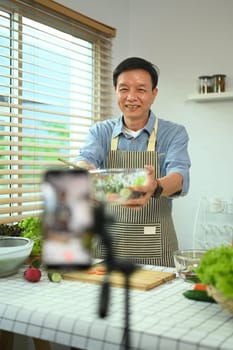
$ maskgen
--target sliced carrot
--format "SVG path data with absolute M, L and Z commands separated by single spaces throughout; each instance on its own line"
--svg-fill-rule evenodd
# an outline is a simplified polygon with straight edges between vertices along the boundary
M 193 290 L 194 288 L 194 290 L 205 291 L 207 290 L 207 286 L 204 284 L 200 283 L 196 283 L 194 286 Z
M 102 266 L 96 266 L 96 267 L 85 271 L 87 272 L 85 273 L 89 274 L 104 275 L 106 272 L 106 267 Z
M 95 271 L 96 275 L 103 275 L 107 272 L 103 271 L 97 271 L 96 269 L 96 273 Z
M 106 268 L 103 266 L 96 266 L 96 271 L 105 272 L 106 272 Z

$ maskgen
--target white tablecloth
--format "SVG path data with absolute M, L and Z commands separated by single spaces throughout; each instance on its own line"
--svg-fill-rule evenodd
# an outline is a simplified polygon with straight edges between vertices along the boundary
M 64 280 L 60 283 L 53 283 L 48 280 L 46 272 L 43 272 L 41 281 L 37 283 L 31 283 L 23 279 L 23 267 L 17 275 L 0 279 L 0 329 L 32 337 L 39 338 L 53 342 L 89 350 L 119 350 L 123 335 L 125 314 L 124 312 L 125 292 L 124 288 L 111 288 L 111 293 L 108 317 L 103 319 L 100 318 L 97 312 L 99 303 L 100 285 Z M 214 349 L 233 350 L 233 315 L 222 309 L 220 305 L 212 303 L 194 301 L 187 299 L 181 293 L 192 286 L 178 278 L 172 281 L 148 291 L 130 290 L 130 310 L 131 350 L 206 350 Z M 165 271 L 173 271 L 173 269 L 146 266 L 146 268 Z

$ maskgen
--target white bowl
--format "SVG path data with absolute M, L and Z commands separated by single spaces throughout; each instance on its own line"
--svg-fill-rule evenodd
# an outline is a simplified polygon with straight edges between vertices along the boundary
M 201 259 L 205 255 L 206 251 L 207 250 L 192 249 L 188 249 L 190 250 L 178 250 L 173 253 L 174 261 L 176 269 L 178 274 L 183 280 L 187 282 L 191 282 L 195 283 L 199 282 L 199 279 L 195 271 L 196 268 L 200 265 Z
M 34 243 L 34 241 L 28 238 L 22 237 L 0 236 L 0 277 L 3 277 L 11 275 L 17 272 L 19 268 L 20 268 L 31 253 Z
M 92 187 L 94 199 L 99 201 L 108 202 L 114 204 L 123 204 L 127 199 L 139 197 L 142 193 L 134 191 L 131 187 L 145 185 L 147 178 L 147 170 L 142 168 L 133 168 L 131 169 L 111 169 L 93 170 L 89 171 L 90 176 L 91 174 Z

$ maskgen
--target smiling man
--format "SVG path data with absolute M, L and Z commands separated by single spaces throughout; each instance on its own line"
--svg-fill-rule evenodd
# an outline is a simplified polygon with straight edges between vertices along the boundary
M 148 172 L 148 179 L 145 186 L 139 186 L 134 189 L 143 193 L 142 197 L 129 199 L 125 206 L 111 206 L 110 210 L 116 222 L 108 227 L 113 239 L 114 254 L 119 258 L 126 258 L 140 264 L 150 264 L 164 266 L 174 266 L 173 253 L 178 247 L 177 238 L 172 217 L 172 202 L 174 198 L 186 195 L 189 188 L 189 169 L 191 164 L 188 153 L 188 135 L 184 126 L 159 118 L 152 112 L 151 107 L 155 100 L 158 93 L 158 68 L 147 60 L 137 57 L 130 57 L 120 63 L 113 72 L 113 79 L 118 105 L 121 111 L 120 117 L 116 119 L 111 119 L 96 123 L 89 131 L 85 144 L 76 160 L 76 163 L 89 169 L 100 168 L 146 168 Z M 104 250 L 101 244 L 99 244 L 97 257 L 102 257 Z

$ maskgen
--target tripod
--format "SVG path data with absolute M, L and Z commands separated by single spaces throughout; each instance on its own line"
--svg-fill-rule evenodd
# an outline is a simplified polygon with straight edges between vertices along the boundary
M 110 296 L 110 276 L 112 271 L 119 271 L 124 274 L 125 296 L 125 321 L 123 339 L 122 343 L 123 349 L 128 350 L 130 349 L 130 298 L 129 294 L 130 282 L 130 276 L 137 268 L 133 263 L 126 260 L 122 260 L 118 261 L 114 256 L 111 237 L 107 229 L 108 224 L 110 224 L 114 222 L 113 218 L 106 216 L 104 206 L 101 202 L 96 208 L 95 212 L 96 216 L 95 220 L 96 224 L 95 228 L 96 232 L 101 238 L 103 243 L 106 248 L 106 257 L 105 261 L 106 263 L 107 273 L 104 281 L 102 287 L 100 298 L 99 310 L 98 312 L 100 317 L 102 318 L 106 317 L 108 311 L 108 307 Z

